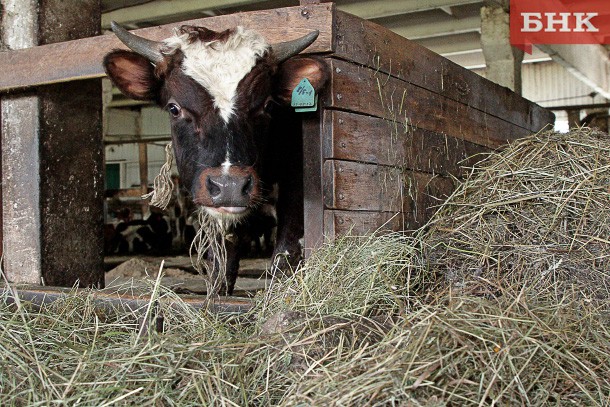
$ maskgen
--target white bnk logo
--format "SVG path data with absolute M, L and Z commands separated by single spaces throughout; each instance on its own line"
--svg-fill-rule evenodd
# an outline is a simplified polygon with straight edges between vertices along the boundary
M 543 13 L 547 21 L 543 21 L 542 13 L 522 13 L 524 24 L 521 31 L 524 32 L 574 32 L 599 32 L 599 29 L 592 24 L 590 20 L 599 14 L 591 12 L 585 13 Z M 572 15 L 575 19 L 575 23 L 573 27 L 570 26 L 570 18 Z M 556 27 L 560 27 L 558 31 Z

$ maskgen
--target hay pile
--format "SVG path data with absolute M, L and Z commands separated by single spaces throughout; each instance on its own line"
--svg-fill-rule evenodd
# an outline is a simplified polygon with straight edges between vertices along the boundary
M 475 176 L 469 177 L 455 192 L 441 209 L 432 222 L 429 232 L 422 239 L 427 246 L 426 255 L 432 270 L 445 278 L 450 285 L 473 292 L 486 292 L 491 294 L 503 288 L 527 285 L 533 295 L 556 295 L 559 289 L 564 295 L 576 295 L 581 301 L 597 303 L 610 309 L 610 136 L 583 127 L 566 134 L 547 132 L 523 140 L 513 145 L 501 154 L 494 154 L 480 163 Z
M 438 217 L 428 232 L 414 237 L 390 235 L 379 238 L 346 238 L 321 248 L 300 272 L 276 282 L 272 289 L 256 298 L 255 308 L 247 315 L 220 316 L 192 310 L 170 291 L 152 282 L 153 299 L 162 309 L 165 320 L 165 333 L 142 332 L 137 322 L 141 314 L 115 314 L 94 309 L 89 293 L 71 295 L 38 311 L 25 304 L 18 308 L 0 300 L 0 404 L 5 405 L 208 405 L 238 406 L 247 405 L 383 406 L 402 405 L 557 405 L 610 406 L 610 331 L 598 306 L 575 295 L 538 295 L 542 286 L 504 283 L 495 287 L 494 295 L 473 295 L 467 290 L 457 290 L 449 283 L 446 291 L 432 291 L 443 260 L 447 262 L 451 251 L 434 252 L 440 245 L 428 243 L 449 220 Z M 576 292 L 596 292 L 585 279 L 572 279 Z M 563 280 L 557 277 L 547 282 L 565 291 Z M 456 216 L 448 203 L 439 216 Z M 464 249 L 457 246 L 454 255 L 459 257 Z M 580 228 L 579 233 L 591 235 L 590 229 Z M 573 195 L 584 191 L 584 181 Z M 423 253 L 436 254 L 431 262 Z M 569 199 L 564 207 L 578 205 Z M 587 214 L 587 223 L 596 216 Z M 560 225 L 573 225 L 569 219 Z

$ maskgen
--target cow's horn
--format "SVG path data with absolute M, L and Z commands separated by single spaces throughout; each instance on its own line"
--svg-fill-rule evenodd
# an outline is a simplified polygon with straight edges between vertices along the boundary
M 291 41 L 274 44 L 272 46 L 273 51 L 278 61 L 278 62 L 282 62 L 295 55 L 296 55 L 305 49 L 315 41 L 319 34 L 319 30 L 315 30 L 304 36 L 300 38 Z
M 161 43 L 141 37 L 131 33 L 112 20 L 111 25 L 112 30 L 115 34 L 129 49 L 146 58 L 150 61 L 155 64 L 163 60 L 163 56 L 160 51 Z

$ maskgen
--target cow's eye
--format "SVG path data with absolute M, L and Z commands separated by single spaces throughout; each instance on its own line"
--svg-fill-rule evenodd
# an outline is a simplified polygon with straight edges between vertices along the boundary
M 169 112 L 173 117 L 177 117 L 180 115 L 181 111 L 181 110 L 180 106 L 175 103 L 170 103 L 167 105 L 167 109 Z

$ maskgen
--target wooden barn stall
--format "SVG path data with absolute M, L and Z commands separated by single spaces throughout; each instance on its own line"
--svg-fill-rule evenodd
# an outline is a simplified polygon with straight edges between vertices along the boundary
M 313 4 L 303 1 L 301 6 L 205 18 L 183 22 L 219 30 L 239 25 L 259 30 L 271 43 L 296 38 L 317 28 L 321 36 L 305 51 L 325 58 L 333 74 L 327 89 L 321 94 L 318 112 L 302 114 L 305 157 L 305 246 L 308 252 L 326 239 L 332 239 L 345 232 L 364 233 L 382 229 L 405 230 L 421 227 L 454 187 L 453 177 L 462 177 L 462 165 L 472 164 L 477 155 L 539 130 L 554 120 L 553 113 L 511 92 L 378 25 L 337 10 L 332 3 Z M 66 5 L 50 12 L 57 2 L 49 1 L 38 12 L 53 14 L 55 23 L 39 26 L 49 35 L 39 46 L 3 51 L 0 60 L 0 94 L 2 98 L 2 204 L 4 271 L 10 281 L 59 286 L 99 286 L 103 284 L 102 254 L 103 166 L 101 119 L 102 90 L 99 80 L 104 74 L 101 63 L 106 52 L 123 46 L 114 35 L 90 36 L 97 33 L 100 18 L 94 14 L 85 16 Z M 166 38 L 179 23 L 136 30 L 137 34 L 157 41 Z M 62 31 L 57 19 L 65 19 L 65 26 L 90 28 L 79 32 L 83 39 L 74 39 L 74 29 Z

